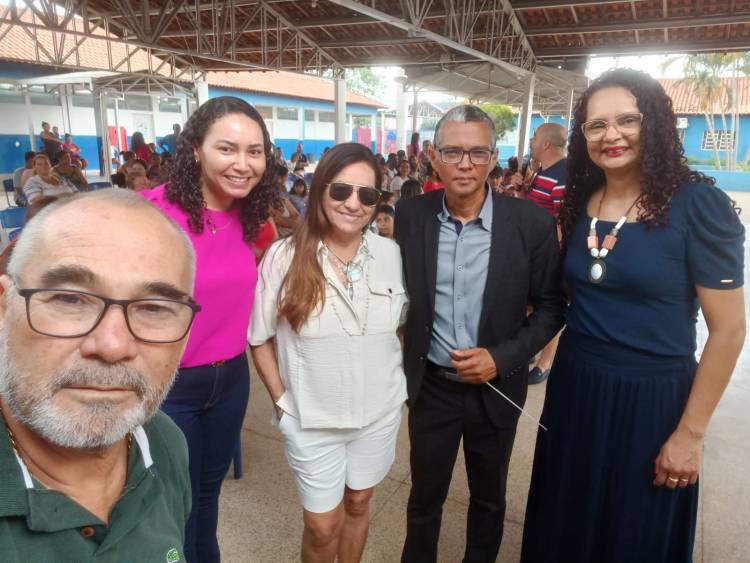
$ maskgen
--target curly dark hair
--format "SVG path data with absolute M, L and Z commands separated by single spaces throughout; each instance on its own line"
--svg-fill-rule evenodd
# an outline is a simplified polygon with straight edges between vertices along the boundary
M 615 69 L 604 73 L 594 81 L 578 100 L 574 111 L 567 158 L 567 186 L 559 215 L 564 245 L 572 233 L 579 215 L 585 207 L 593 192 L 605 184 L 605 173 L 590 159 L 581 125 L 586 121 L 587 105 L 592 95 L 601 89 L 613 87 L 623 87 L 632 93 L 643 116 L 643 121 L 640 136 L 640 168 L 641 196 L 638 220 L 653 228 L 667 225 L 667 216 L 673 197 L 684 183 L 699 182 L 715 185 L 714 179 L 689 168 L 685 159 L 683 146 L 678 135 L 672 101 L 657 81 L 644 72 L 628 69 Z
M 201 186 L 201 169 L 194 156 L 194 147 L 200 147 L 213 123 L 224 116 L 232 114 L 244 114 L 259 124 L 262 132 L 265 157 L 265 171 L 259 183 L 251 190 L 249 194 L 238 202 L 241 206 L 240 213 L 245 240 L 250 243 L 256 238 L 262 223 L 268 219 L 270 207 L 276 204 L 279 197 L 276 181 L 276 169 L 270 137 L 261 115 L 250 104 L 236 97 L 223 96 L 208 100 L 189 118 L 183 130 L 177 139 L 174 160 L 170 168 L 170 174 L 165 186 L 167 199 L 172 203 L 176 203 L 189 215 L 188 226 L 194 233 L 203 233 L 204 221 L 203 211 L 206 205 Z

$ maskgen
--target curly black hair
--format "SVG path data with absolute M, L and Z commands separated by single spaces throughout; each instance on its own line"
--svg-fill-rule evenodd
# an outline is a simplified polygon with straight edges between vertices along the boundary
M 194 156 L 194 147 L 200 147 L 213 123 L 226 115 L 235 114 L 244 114 L 256 122 L 262 130 L 265 159 L 265 171 L 259 183 L 252 189 L 248 195 L 238 202 L 245 240 L 250 243 L 256 238 L 262 223 L 268 219 L 270 207 L 276 205 L 279 195 L 276 183 L 276 169 L 270 137 L 261 115 L 250 104 L 236 97 L 224 96 L 208 100 L 189 118 L 176 143 L 175 155 L 165 187 L 167 199 L 172 203 L 176 203 L 189 215 L 188 226 L 194 233 L 202 233 L 204 229 L 204 210 L 206 205 L 201 186 L 201 169 Z
M 665 227 L 672 199 L 684 183 L 699 182 L 715 185 L 714 179 L 689 168 L 685 159 L 683 146 L 678 134 L 672 101 L 657 80 L 643 72 L 630 69 L 615 69 L 605 73 L 596 79 L 577 101 L 573 115 L 573 122 L 570 134 L 567 163 L 567 185 L 559 215 L 564 245 L 572 233 L 579 215 L 585 207 L 593 192 L 605 184 L 605 174 L 590 158 L 581 126 L 586 120 L 587 106 L 592 95 L 601 89 L 621 86 L 631 92 L 643 117 L 640 139 L 640 167 L 641 197 L 639 207 L 638 220 L 652 227 Z

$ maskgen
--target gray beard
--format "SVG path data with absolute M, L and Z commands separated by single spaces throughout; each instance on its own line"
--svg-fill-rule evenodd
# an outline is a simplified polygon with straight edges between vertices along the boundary
M 106 450 L 124 438 L 133 430 L 147 421 L 153 416 L 168 392 L 174 379 L 174 375 L 162 389 L 155 389 L 143 374 L 131 367 L 120 364 L 108 364 L 91 360 L 84 360 L 50 376 L 41 389 L 34 387 L 34 381 L 40 380 L 34 373 L 23 373 L 17 368 L 9 350 L 6 330 L 0 330 L 0 393 L 14 418 L 51 443 L 64 448 L 91 451 Z M 132 389 L 139 399 L 138 405 L 123 411 L 111 400 L 100 400 L 81 403 L 74 412 L 62 408 L 55 403 L 55 395 L 60 389 L 73 385 L 117 386 Z

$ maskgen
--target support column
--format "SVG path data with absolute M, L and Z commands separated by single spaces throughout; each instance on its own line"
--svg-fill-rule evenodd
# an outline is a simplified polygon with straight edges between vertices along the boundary
M 517 155 L 520 162 L 528 149 L 528 144 L 530 136 L 530 129 L 533 106 L 533 99 L 536 75 L 532 74 L 526 78 L 524 89 L 524 100 L 521 110 L 519 114 L 518 127 L 519 132 L 518 136 Z
M 381 120 L 381 137 L 380 135 L 381 140 L 380 151 L 383 156 L 387 158 L 386 149 L 386 144 L 387 140 L 386 135 L 387 135 L 386 122 L 386 109 L 379 112 Z
M 115 97 L 114 102 L 114 110 L 115 132 L 115 146 L 120 154 L 124 149 L 121 145 L 121 135 L 119 123 L 119 101 L 117 97 Z
M 406 139 L 406 134 L 407 104 L 404 86 L 407 79 L 405 76 L 395 77 L 396 89 L 396 151 L 401 150 L 405 150 L 407 142 Z
M 306 111 L 304 107 L 300 107 L 298 110 L 298 124 L 300 140 L 303 144 L 303 147 L 306 139 L 305 116 Z
M 375 145 L 375 153 L 381 152 L 378 150 L 377 135 L 377 114 L 373 114 L 370 118 L 370 133 L 371 143 L 370 147 L 372 150 L 372 141 Z
M 571 129 L 573 118 L 573 109 L 575 97 L 575 89 L 571 88 L 569 99 L 569 104 L 566 125 L 568 133 Z
M 418 122 L 418 91 L 416 86 L 414 86 L 413 98 L 412 111 L 412 133 L 417 132 Z
M 94 103 L 94 114 L 98 141 L 98 145 L 100 160 L 100 174 L 106 181 L 111 182 L 110 147 L 107 116 L 107 97 L 105 92 L 100 89 L 95 89 L 93 93 Z
M 350 141 L 351 131 L 349 131 L 349 135 L 346 134 L 347 123 L 346 110 L 346 91 L 345 72 L 343 68 L 338 68 L 334 70 L 334 110 L 335 118 L 334 122 L 335 132 L 335 144 L 343 143 Z
M 65 84 L 60 86 L 59 91 L 60 100 L 62 115 L 62 134 L 68 133 L 73 134 L 72 128 L 71 111 L 70 113 L 72 90 L 73 92 L 73 85 L 69 85 Z
M 36 141 L 31 103 L 30 93 L 27 89 L 24 96 L 25 100 L 25 111 L 27 119 L 29 137 L 30 145 L 30 150 L 35 151 L 37 150 Z
M 209 99 L 209 95 L 208 82 L 204 80 L 195 82 L 195 94 L 197 99 L 198 107 L 204 104 Z

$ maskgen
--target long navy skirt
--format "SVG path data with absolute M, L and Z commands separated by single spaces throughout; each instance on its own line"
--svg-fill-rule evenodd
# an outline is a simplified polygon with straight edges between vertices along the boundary
M 548 431 L 539 430 L 524 528 L 522 558 L 523 563 L 683 563 L 692 561 L 698 498 L 697 485 L 675 490 L 653 486 L 655 460 L 662 445 L 676 428 L 685 407 L 696 370 L 694 357 L 669 357 L 657 356 L 575 334 L 567 329 L 562 337 L 548 382 L 542 420 Z

